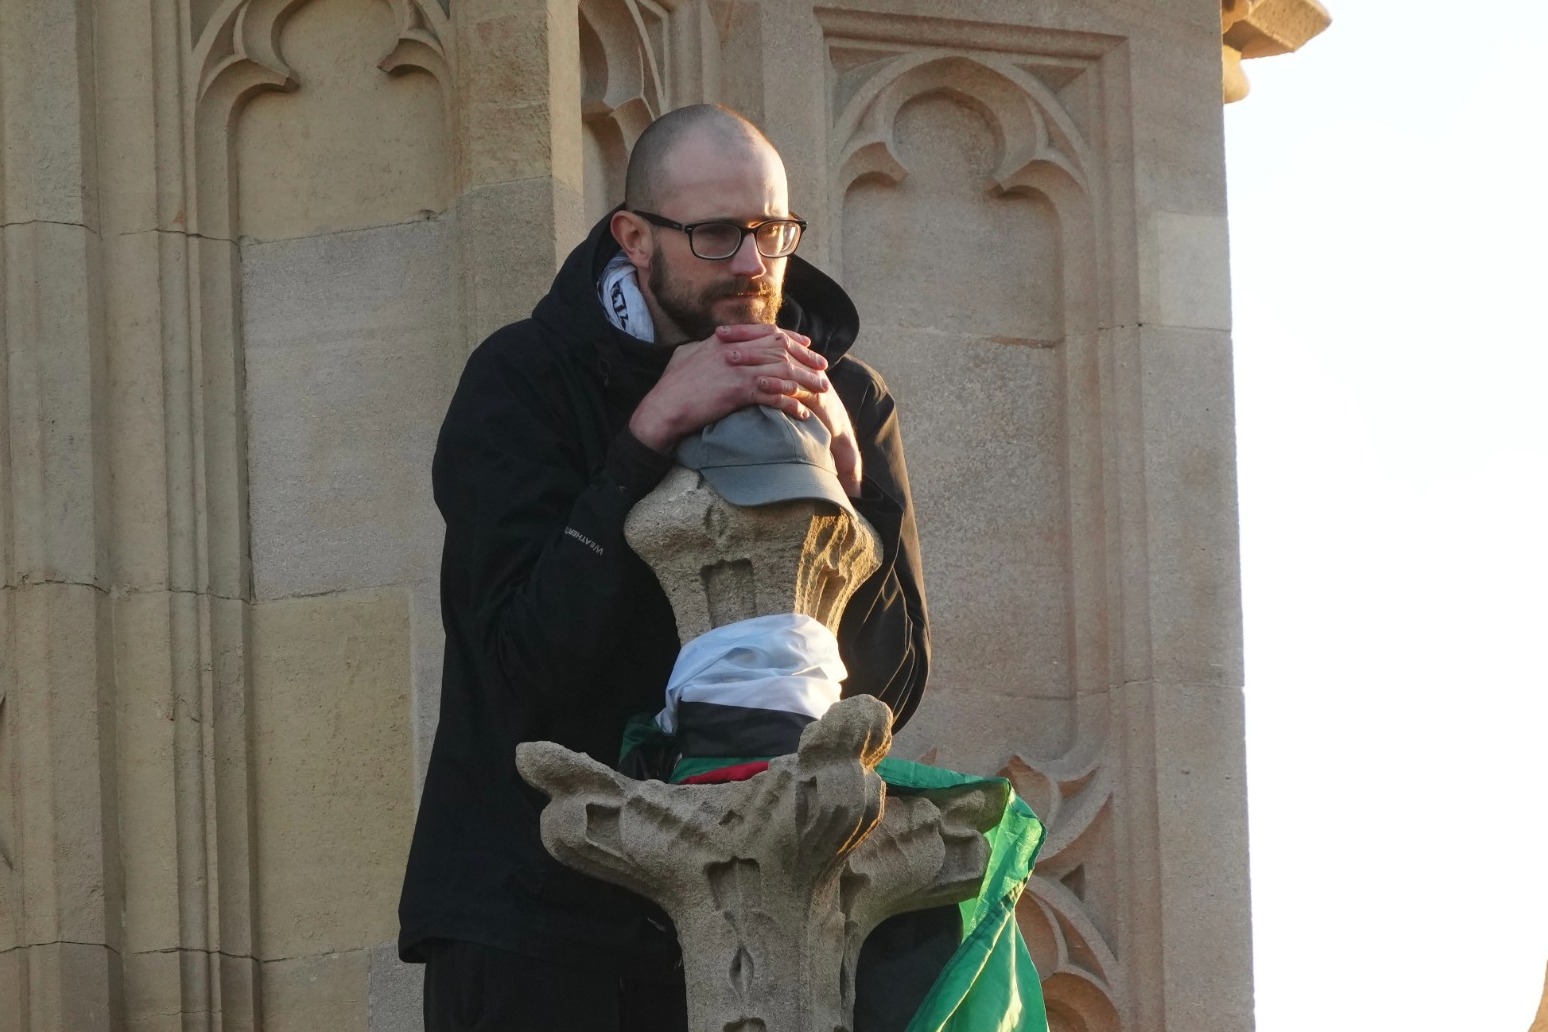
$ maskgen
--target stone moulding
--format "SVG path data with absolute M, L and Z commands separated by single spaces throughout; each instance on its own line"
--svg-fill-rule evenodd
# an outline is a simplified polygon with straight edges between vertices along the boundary
M 14 913 L 11 889 L 15 878 L 15 865 L 8 842 L 10 828 L 14 819 L 10 811 L 12 794 L 9 788 L 0 804 L 0 910 L 8 914 Z M 7 738 L 9 731 L 6 707 L 7 685 L 0 679 L 0 783 L 8 786 L 11 775 Z
M 891 711 L 874 697 L 858 696 L 838 703 L 803 733 L 797 754 L 771 760 L 768 770 L 746 781 L 715 785 L 676 785 L 631 779 L 552 742 L 522 743 L 515 759 L 522 778 L 552 797 L 541 818 L 541 838 L 552 855 L 569 866 L 657 901 L 673 920 L 683 947 L 690 1027 L 695 1032 L 838 1032 L 852 1028 L 855 965 L 865 938 L 876 925 L 892 914 L 962 901 L 979 891 L 990 851 L 983 833 L 1000 819 L 1010 791 L 1002 781 L 969 786 L 933 800 L 920 796 L 887 796 L 875 768 L 890 749 Z

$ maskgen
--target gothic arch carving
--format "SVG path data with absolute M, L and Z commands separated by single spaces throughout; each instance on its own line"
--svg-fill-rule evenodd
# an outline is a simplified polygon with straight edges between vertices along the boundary
M 988 189 L 995 195 L 1036 194 L 1052 204 L 1060 229 L 1062 296 L 1067 334 L 1095 330 L 1097 321 L 1094 264 L 1102 259 L 1095 219 L 1101 203 L 1100 161 L 1073 118 L 1048 86 L 1008 57 L 979 52 L 968 54 L 933 49 L 907 52 L 877 48 L 873 59 L 844 74 L 843 93 L 835 98 L 835 118 L 829 141 L 832 190 L 831 216 L 841 240 L 844 197 L 852 186 L 867 179 L 897 185 L 910 174 L 894 140 L 899 113 L 914 100 L 943 95 L 981 113 L 996 131 L 999 151 Z
M 1000 133 L 1001 156 L 994 174 L 995 186 L 1002 192 L 1041 186 L 1050 173 L 1061 174 L 1079 192 L 1089 190 L 1085 171 L 1094 161 L 1076 126 L 1055 97 L 1039 80 L 1009 62 L 1002 65 L 988 57 L 923 52 L 893 55 L 874 64 L 869 78 L 858 86 L 834 122 L 831 151 L 836 157 L 836 178 L 841 191 L 863 176 L 877 175 L 894 184 L 908 173 L 893 146 L 893 130 L 899 111 L 913 99 L 942 92 L 983 112 Z
M 592 56 L 601 60 L 597 63 L 586 62 L 587 80 L 583 85 L 583 120 L 588 123 L 609 119 L 618 129 L 626 146 L 630 148 L 649 122 L 671 107 L 662 71 L 665 55 L 658 52 L 660 45 L 659 33 L 651 30 L 665 22 L 666 13 L 642 0 L 581 0 L 578 6 L 584 49 L 588 44 L 598 49 Z
M 304 86 L 283 56 L 279 42 L 287 19 L 312 0 L 225 0 L 207 23 L 191 54 L 192 88 L 187 90 L 188 123 L 196 128 L 193 174 L 198 199 L 188 217 L 189 229 L 203 236 L 231 240 L 239 233 L 234 212 L 236 189 L 232 165 L 233 130 L 243 106 L 256 94 L 267 91 L 294 91 Z M 449 125 L 454 83 L 454 50 L 446 44 L 450 37 L 449 20 L 437 0 L 378 0 L 391 10 L 398 31 L 376 66 L 392 76 L 418 70 L 430 74 L 440 87 L 444 114 Z
M 211 92 L 223 92 L 234 86 L 237 99 L 256 88 L 295 89 L 300 85 L 280 52 L 279 40 L 285 19 L 310 0 L 226 0 L 207 25 L 194 49 L 194 66 L 198 71 L 196 98 L 202 102 Z M 395 73 L 416 68 L 433 74 L 446 92 L 451 86 L 451 53 L 445 44 L 449 19 L 435 0 L 381 0 L 391 8 L 398 25 L 398 38 L 377 64 L 384 72 Z
M 1079 746 L 1065 759 L 1039 767 L 1016 755 L 1001 771 L 1044 821 L 1049 831 L 1034 874 L 1018 907 L 1018 919 L 1037 960 L 1053 1027 L 1072 1032 L 1120 1032 L 1121 969 L 1113 950 L 1091 914 L 1085 900 L 1087 867 L 1102 864 L 1096 841 L 1112 814 L 1114 788 L 1111 773 L 1093 744 Z
M 671 11 L 647 0 L 581 0 L 578 7 L 582 77 L 582 124 L 585 168 L 586 210 L 592 218 L 599 217 L 622 197 L 624 172 L 631 147 L 651 121 L 672 107 L 667 72 L 670 55 L 664 30 Z

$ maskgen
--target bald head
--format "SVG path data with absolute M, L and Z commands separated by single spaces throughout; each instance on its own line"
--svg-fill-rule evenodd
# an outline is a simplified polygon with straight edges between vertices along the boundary
M 675 189 L 682 175 L 673 167 L 686 149 L 701 154 L 708 150 L 726 154 L 770 156 L 777 162 L 777 151 L 757 126 L 739 114 L 720 105 L 699 104 L 673 110 L 654 121 L 639 137 L 631 153 L 626 176 L 625 196 L 626 208 L 642 210 L 657 210 Z

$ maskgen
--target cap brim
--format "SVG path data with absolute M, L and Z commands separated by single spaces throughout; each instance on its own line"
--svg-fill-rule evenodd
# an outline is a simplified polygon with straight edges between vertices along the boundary
M 855 515 L 853 504 L 833 474 L 809 463 L 785 461 L 775 463 L 709 467 L 697 470 L 716 492 L 733 504 L 752 507 L 799 499 L 826 500 Z

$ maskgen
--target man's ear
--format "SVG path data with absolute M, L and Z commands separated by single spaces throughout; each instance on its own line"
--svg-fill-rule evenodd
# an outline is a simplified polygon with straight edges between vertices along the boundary
M 637 215 L 626 210 L 619 210 L 613 214 L 610 223 L 610 229 L 615 239 L 631 262 L 638 267 L 648 267 L 652 252 L 652 239 L 648 224 Z

